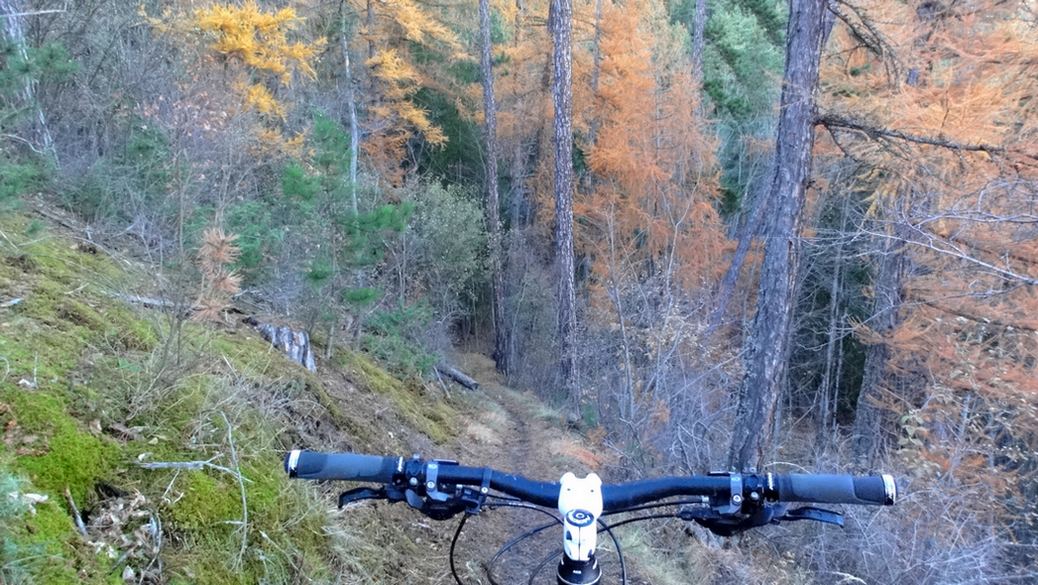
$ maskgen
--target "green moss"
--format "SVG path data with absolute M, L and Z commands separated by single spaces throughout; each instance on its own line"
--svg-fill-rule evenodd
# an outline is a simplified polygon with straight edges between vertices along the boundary
M 109 474 L 118 458 L 117 449 L 110 441 L 93 435 L 81 428 L 77 420 L 71 417 L 59 397 L 42 392 L 31 393 L 16 389 L 2 389 L 0 393 L 0 400 L 9 406 L 7 434 L 23 444 L 23 453 L 15 458 L 15 468 L 26 474 L 36 487 L 59 499 L 65 487 L 69 488 L 76 501 L 84 502 L 95 484 Z
M 238 520 L 242 517 L 242 508 L 239 494 L 236 485 L 229 484 L 211 475 L 217 471 L 181 473 L 175 485 L 178 492 L 183 494 L 180 499 L 169 505 L 168 514 L 175 530 L 203 534 L 217 535 L 230 533 L 234 527 L 227 523 Z
M 363 389 L 379 394 L 390 400 L 398 414 L 410 425 L 437 443 L 444 443 L 455 436 L 457 427 L 456 420 L 457 413 L 447 402 L 438 397 L 434 398 L 427 395 L 422 384 L 404 382 L 394 377 L 363 355 L 355 352 L 339 352 L 336 357 L 340 365 L 347 370 L 353 382 Z
M 0 518 L 0 564 L 4 569 L 3 574 L 14 578 L 12 582 L 45 585 L 75 583 L 91 584 L 108 582 L 110 560 L 98 557 L 81 545 L 80 537 L 74 529 L 71 517 L 52 496 L 48 501 L 35 504 L 31 513 L 27 508 L 15 517 Z M 23 484 L 20 491 L 35 493 L 41 491 L 31 484 Z
M 21 518 L 15 537 L 19 549 L 38 553 L 40 561 L 25 566 L 33 583 L 105 583 L 118 581 L 120 568 L 83 546 L 63 503 L 65 486 L 84 510 L 96 503 L 98 482 L 141 493 L 157 508 L 168 535 L 163 551 L 166 574 L 173 583 L 220 583 L 291 582 L 302 574 L 316 582 L 334 581 L 331 562 L 340 563 L 326 534 L 327 504 L 307 483 L 289 481 L 279 467 L 285 421 L 272 419 L 253 397 L 317 401 L 350 439 L 373 447 L 378 430 L 371 427 L 370 410 L 353 409 L 319 377 L 295 366 L 254 332 L 220 332 L 195 324 L 185 325 L 183 363 L 163 361 L 161 333 L 144 311 L 112 299 L 107 290 L 132 290 L 139 282 L 105 254 L 43 229 L 26 237 L 30 222 L 21 216 L 0 217 L 0 229 L 18 245 L 17 250 L 0 241 L 0 298 L 23 297 L 23 302 L 0 313 L 0 374 L 10 370 L 0 384 L 0 458 L 51 500 L 37 507 L 37 515 Z M 422 386 L 398 381 L 365 356 L 350 353 L 343 360 L 359 390 L 380 396 L 377 404 L 389 403 L 403 421 L 440 443 L 450 439 L 456 426 L 453 407 L 423 394 Z M 139 469 L 134 463 L 143 453 L 152 461 L 203 460 L 222 452 L 216 463 L 229 466 L 223 415 L 230 417 L 245 484 L 249 515 L 246 553 L 236 567 L 242 543 L 240 487 L 235 476 L 215 470 L 180 472 L 167 493 L 175 472 Z M 139 439 L 90 432 L 95 418 L 109 434 L 114 423 L 142 427 Z M 34 389 L 17 382 L 37 382 Z
M 296 572 L 293 564 L 304 560 L 307 564 L 306 575 L 311 579 L 330 576 L 327 566 L 327 541 L 322 530 L 327 520 L 320 506 L 314 506 L 313 498 L 298 482 L 290 483 L 278 466 L 272 465 L 264 456 L 244 466 L 242 472 L 248 480 L 245 484 L 248 509 L 248 548 L 240 567 L 233 567 L 240 553 L 242 533 L 237 523 L 242 517 L 240 488 L 234 476 L 216 471 L 191 472 L 189 477 L 178 481 L 176 489 L 184 495 L 168 506 L 167 517 L 171 519 L 178 540 L 184 544 L 173 553 L 182 582 L 174 578 L 172 582 L 197 583 L 228 583 L 288 582 Z

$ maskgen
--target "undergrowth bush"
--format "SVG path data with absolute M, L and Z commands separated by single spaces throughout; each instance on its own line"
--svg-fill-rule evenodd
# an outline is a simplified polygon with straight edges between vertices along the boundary
M 417 341 L 432 319 L 433 313 L 431 307 L 426 303 L 420 303 L 377 311 L 367 322 L 367 329 L 362 338 L 362 347 L 388 366 L 392 371 L 404 375 L 422 376 L 430 372 L 436 361 L 436 356 L 423 349 Z

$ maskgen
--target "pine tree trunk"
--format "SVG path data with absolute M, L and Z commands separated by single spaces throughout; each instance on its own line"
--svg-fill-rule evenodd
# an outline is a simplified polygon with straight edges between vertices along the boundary
M 560 346 L 560 359 L 559 366 L 562 390 L 576 402 L 576 379 L 575 338 L 576 330 L 572 192 L 573 188 L 572 149 L 572 49 L 571 45 L 572 25 L 572 0 L 551 0 L 549 23 L 553 44 L 552 62 L 553 68 L 552 92 L 554 109 L 554 153 L 555 157 L 554 180 L 555 202 L 555 259 L 559 276 L 558 291 L 558 327 Z
M 32 120 L 33 139 L 42 144 L 43 152 L 50 156 L 56 165 L 57 155 L 44 112 L 36 99 L 36 90 L 37 82 L 29 73 L 25 73 L 21 93 L 21 98 L 24 103 L 24 107 L 32 111 L 33 121 Z M 27 2 L 21 2 L 17 0 L 0 0 L 0 18 L 3 22 L 5 34 L 12 47 L 24 61 L 28 62 L 28 52 L 23 21 L 23 15 L 31 10 Z
M 714 297 L 714 307 L 708 319 L 707 336 L 711 335 L 724 323 L 730 301 L 735 291 L 738 280 L 754 239 L 759 235 L 766 216 L 771 197 L 769 192 L 755 198 L 750 213 L 737 238 L 737 245 L 729 264 Z
M 485 121 L 483 131 L 484 135 L 485 187 L 486 191 L 485 210 L 487 223 L 492 293 L 492 308 L 495 341 L 493 355 L 498 372 L 507 375 L 509 370 L 508 357 L 509 359 L 507 325 L 504 310 L 504 288 L 502 246 L 498 184 L 498 156 L 496 116 L 496 104 L 493 85 L 492 48 L 490 24 L 489 0 L 479 0 L 479 7 L 481 50 L 481 71 Z
M 694 13 L 694 18 L 691 29 L 692 31 L 692 72 L 694 80 L 697 84 L 701 85 L 703 80 L 703 55 L 705 44 L 705 25 L 708 14 L 708 4 L 707 0 L 695 0 Z
M 882 450 L 884 443 L 882 439 L 884 412 L 880 405 L 881 397 L 892 382 L 888 368 L 891 352 L 887 343 L 871 343 L 866 350 L 862 384 L 857 401 L 853 431 L 853 450 L 858 463 L 863 467 L 870 467 Z M 905 263 L 904 243 L 890 238 L 883 246 L 879 268 L 874 286 L 873 316 L 869 321 L 872 331 L 881 336 L 890 335 L 899 323 L 898 313 L 902 300 L 901 292 Z
M 811 169 L 811 153 L 814 136 L 815 98 L 822 44 L 825 36 L 825 0 L 800 0 L 790 2 L 787 54 L 776 144 L 776 162 L 771 183 L 771 209 L 765 226 L 766 242 L 757 298 L 757 309 L 750 332 L 744 342 L 745 372 L 740 389 L 731 445 L 729 451 L 729 466 L 734 469 L 758 467 L 765 451 L 770 448 L 776 406 L 785 375 L 795 294 L 796 275 L 798 262 L 800 217 Z
M 817 445 L 825 445 L 830 439 L 831 422 L 836 413 L 835 393 L 833 389 L 839 385 L 840 380 L 837 374 L 836 360 L 841 338 L 842 312 L 840 311 L 843 280 L 845 238 L 841 236 L 836 249 L 829 291 L 828 332 L 824 373 L 818 392 L 819 402 L 817 437 Z M 840 234 L 846 233 L 848 214 L 848 198 L 845 197 L 842 204 Z
M 358 214 L 357 184 L 359 137 L 359 126 L 357 116 L 356 101 L 349 49 L 349 32 L 346 17 L 346 9 L 345 4 L 342 8 L 341 33 L 341 50 L 344 62 L 344 68 L 348 114 L 349 118 L 350 145 L 349 160 L 349 189 L 351 209 L 354 215 Z

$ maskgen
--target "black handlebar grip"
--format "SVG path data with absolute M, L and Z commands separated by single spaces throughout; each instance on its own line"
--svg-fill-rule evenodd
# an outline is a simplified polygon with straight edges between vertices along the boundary
M 395 474 L 402 469 L 402 458 L 344 453 L 323 453 L 300 450 L 293 450 L 285 456 L 285 469 L 289 476 L 293 478 L 316 480 L 337 480 L 380 483 L 391 483 Z
M 792 502 L 805 502 L 839 504 L 880 505 L 893 505 L 897 497 L 896 485 L 892 476 L 885 474 L 876 476 L 826 475 L 824 474 L 791 474 L 773 476 L 779 501 Z

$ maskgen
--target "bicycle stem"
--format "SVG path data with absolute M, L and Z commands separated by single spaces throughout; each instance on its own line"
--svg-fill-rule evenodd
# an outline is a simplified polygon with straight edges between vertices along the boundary
M 577 478 L 573 473 L 569 472 L 561 477 L 558 504 L 558 509 L 563 519 L 563 557 L 557 569 L 557 585 L 591 585 L 599 582 L 601 574 L 595 555 L 597 540 L 598 519 L 603 510 L 602 481 L 596 473 L 590 473 L 584 479 Z

